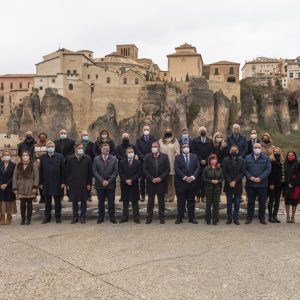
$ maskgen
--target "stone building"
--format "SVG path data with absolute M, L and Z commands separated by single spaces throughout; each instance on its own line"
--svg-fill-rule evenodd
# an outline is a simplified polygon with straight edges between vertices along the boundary
M 282 85 L 284 88 L 288 88 L 289 90 L 293 90 L 300 89 L 300 56 L 299 56 L 294 59 L 286 59 L 285 61 L 284 68 L 285 74 L 283 79 L 282 80 Z
M 168 81 L 188 81 L 191 76 L 195 76 L 197 77 L 202 76 L 202 72 L 203 62 L 201 54 L 197 53 L 197 49 L 193 46 L 186 43 L 175 48 L 175 53 L 167 55 L 168 61 Z
M 7 122 L 11 112 L 15 107 L 21 104 L 23 97 L 28 95 L 33 85 L 33 81 L 34 75 L 32 74 L 8 74 L 0 76 L 0 133 L 6 133 Z
M 240 64 L 235 62 L 225 61 L 219 61 L 209 65 L 209 80 L 213 81 L 222 82 L 238 82 L 239 80 L 239 68 Z
M 281 59 L 262 57 L 258 57 L 251 61 L 246 61 L 242 69 L 242 79 L 251 78 L 255 78 L 259 79 L 262 85 L 266 85 L 270 84 L 274 86 L 274 85 L 281 84 L 281 81 L 284 75 L 284 61 L 285 60 Z

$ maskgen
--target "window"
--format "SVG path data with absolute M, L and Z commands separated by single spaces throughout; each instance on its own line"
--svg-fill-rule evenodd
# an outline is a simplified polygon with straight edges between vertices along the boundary
M 91 87 L 91 91 L 93 94 L 94 90 L 94 84 L 92 84 Z
M 77 74 L 77 71 L 75 70 L 73 70 L 73 74 Z
M 13 83 L 10 83 L 10 89 L 13 89 Z
M 68 76 L 71 72 L 70 70 L 67 70 L 67 71 Z
M 98 79 L 98 74 L 96 74 L 96 79 Z
M 136 85 L 139 84 L 139 78 L 135 78 L 135 83 Z
M 123 84 L 127 84 L 127 78 L 123 78 Z
M 43 90 L 43 86 L 40 86 L 39 89 L 42 90 Z
M 30 82 L 28 82 L 27 86 L 29 89 L 30 85 Z
M 69 90 L 73 90 L 73 84 L 69 84 L 68 87 Z
M 22 89 L 22 82 L 19 82 L 19 88 Z
M 234 68 L 232 67 L 230 67 L 229 74 L 234 74 Z
M 293 72 L 289 73 L 289 77 L 292 78 L 293 78 L 293 73 L 291 73 Z
M 215 68 L 214 75 L 219 75 L 219 71 L 218 68 Z
M 109 84 L 111 81 L 110 77 L 107 77 L 107 83 Z
M 0 90 L 4 90 L 4 85 L 1 81 L 0 88 Z
M 88 73 L 87 78 L 90 79 L 90 74 L 89 75 Z
M 4 96 L 0 96 L 0 103 L 4 103 Z
M 298 74 L 298 78 L 300 78 L 300 71 Z
M 52 83 L 55 83 L 55 79 L 52 79 Z

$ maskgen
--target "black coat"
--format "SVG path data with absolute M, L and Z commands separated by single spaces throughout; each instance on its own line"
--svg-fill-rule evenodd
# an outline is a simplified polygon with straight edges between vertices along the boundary
M 225 181 L 224 192 L 227 193 L 239 195 L 242 195 L 243 190 L 243 186 L 242 182 L 245 172 L 245 164 L 244 160 L 240 157 L 235 158 L 234 160 L 231 156 L 224 158 L 222 167 Z M 233 188 L 230 187 L 229 184 L 232 180 L 236 182 L 236 186 Z
M 51 158 L 48 154 L 41 156 L 40 161 L 40 184 L 43 185 L 43 196 L 61 196 L 62 194 L 61 184 L 65 184 L 65 161 L 63 155 L 55 152 L 55 154 Z
M 152 155 L 154 154 L 147 154 L 144 158 L 143 171 L 146 178 L 146 189 L 148 194 L 163 194 L 167 193 L 167 178 L 170 172 L 170 165 L 168 157 L 166 154 L 160 153 L 157 159 Z M 158 177 L 162 180 L 161 181 L 160 183 L 153 183 L 152 180 Z
M 239 155 L 240 157 L 245 158 L 248 152 L 248 144 L 246 138 L 246 137 L 239 134 L 237 138 L 233 135 L 235 134 L 231 134 L 227 139 L 227 145 L 229 149 L 230 149 L 232 145 L 234 145 L 238 146 L 239 150 Z
M 90 157 L 92 162 L 93 162 L 94 157 L 93 153 L 94 143 L 90 141 L 89 141 L 85 148 L 84 153 Z
M 105 143 L 109 144 L 110 152 L 109 154 L 115 156 L 116 153 L 115 144 L 113 140 L 108 140 L 110 141 L 105 142 L 101 140 L 97 139 L 94 144 L 93 149 L 93 154 L 94 158 L 102 153 L 101 152 L 100 146 L 104 143 Z
M 213 142 L 210 138 L 206 137 L 206 139 L 205 143 L 202 143 L 201 138 L 202 137 L 198 137 L 194 139 L 192 145 L 192 149 L 193 153 L 197 155 L 199 162 L 202 160 L 204 160 L 207 162 L 209 156 L 213 153 L 214 149 Z M 203 168 L 206 166 L 201 165 L 202 169 Z
M 152 143 L 156 141 L 155 137 L 151 135 L 149 135 L 149 138 L 146 142 L 145 139 L 143 135 L 137 139 L 136 142 L 136 148 L 137 154 L 140 160 L 143 161 L 145 156 L 146 155 L 150 153 L 151 153 Z
M 251 139 L 247 141 L 247 154 L 249 154 L 253 153 L 253 143 Z M 256 143 L 260 143 L 260 142 L 257 138 Z
M 176 156 L 174 165 L 175 171 L 174 185 L 175 185 L 176 192 L 183 192 L 189 189 L 193 189 L 196 190 L 197 180 L 192 181 L 191 183 L 188 183 L 182 179 L 187 176 L 187 177 L 194 176 L 196 180 L 200 175 L 201 171 L 200 165 L 197 156 L 194 154 L 190 153 L 189 156 L 189 162 L 188 166 L 187 166 L 184 155 L 182 154 Z
M 32 158 L 36 157 L 34 156 L 35 148 L 36 141 L 33 138 L 29 143 L 25 138 L 25 140 L 21 142 L 18 146 L 18 156 L 20 157 L 23 151 L 28 150 Z
M 283 181 L 283 175 L 284 168 L 283 164 L 279 161 L 271 161 L 272 167 L 271 172 L 269 176 L 268 181 L 269 186 L 272 185 L 273 185 L 276 187 L 282 187 Z
M 132 144 L 125 145 L 122 143 L 118 145 L 116 149 L 116 156 L 118 160 L 122 160 L 122 159 L 126 158 L 126 150 L 128 147 L 132 147 L 134 150 L 135 155 L 136 153 L 136 149 L 134 145 Z
M 83 155 L 79 160 L 75 155 L 71 155 L 67 160 L 66 173 L 66 184 L 69 188 L 68 190 L 69 194 L 68 195 L 71 201 L 76 202 L 80 202 L 83 200 L 87 200 L 89 194 L 89 190 L 87 189 L 87 185 L 92 186 L 92 163 L 91 158 L 87 155 Z
M 214 146 L 213 153 L 217 155 L 219 163 L 222 165 L 223 161 L 226 156 L 228 156 L 229 153 L 228 148 L 227 146 L 223 147 L 218 146 Z
M 121 186 L 122 198 L 124 202 L 125 197 L 129 201 L 139 201 L 139 179 L 142 173 L 142 162 L 136 159 L 134 159 L 130 167 L 129 162 L 127 158 L 125 158 L 120 161 L 119 162 L 119 174 L 121 182 Z M 132 181 L 132 185 L 127 185 L 125 181 L 129 179 L 133 180 Z
M 55 144 L 55 152 L 62 154 L 65 159 L 67 159 L 70 155 L 74 154 L 75 148 L 74 150 L 75 145 L 75 141 L 71 139 L 67 138 L 63 140 L 61 139 L 59 139 L 54 142 Z
M 15 195 L 12 190 L 12 182 L 14 170 L 16 165 L 12 162 L 10 161 L 5 171 L 4 166 L 4 162 L 0 162 L 0 185 L 7 184 L 7 186 L 5 190 L 0 189 L 0 201 L 4 201 L 6 202 L 13 201 L 16 199 Z

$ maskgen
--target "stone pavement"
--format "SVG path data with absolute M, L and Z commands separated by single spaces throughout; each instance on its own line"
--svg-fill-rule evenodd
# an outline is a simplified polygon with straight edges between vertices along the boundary
M 97 226 L 96 219 L 92 214 L 85 225 L 79 224 L 71 225 L 68 213 L 69 203 L 64 200 L 64 218 L 62 224 L 40 224 L 42 218 L 37 204 L 32 226 L 19 226 L 19 216 L 15 217 L 12 226 L 0 226 L 0 299 L 158 299 L 300 299 L 300 216 L 298 224 L 285 224 L 285 215 L 280 215 L 281 224 L 260 225 L 257 220 L 251 225 L 244 225 L 244 216 L 241 226 L 226 225 L 224 213 L 219 225 L 207 225 L 203 222 L 202 211 L 198 211 L 200 224 L 196 225 L 186 223 L 174 225 L 174 219 L 170 213 L 165 225 L 160 225 L 157 219 L 150 225 L 129 223 L 116 225 L 106 222 Z M 94 201 L 89 207 L 96 206 Z

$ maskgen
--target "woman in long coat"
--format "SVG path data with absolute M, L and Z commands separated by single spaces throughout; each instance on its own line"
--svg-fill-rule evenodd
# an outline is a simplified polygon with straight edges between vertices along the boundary
M 32 215 L 33 207 L 32 203 L 36 196 L 38 190 L 39 184 L 39 172 L 37 164 L 33 162 L 29 151 L 25 150 L 21 154 L 21 161 L 17 165 L 14 170 L 13 179 L 13 191 L 17 196 L 20 201 L 21 219 L 22 219 L 21 224 L 22 225 L 30 225 Z
M 83 145 L 80 143 L 75 146 L 75 154 L 70 156 L 67 161 L 66 176 L 66 181 L 67 189 L 69 193 L 69 198 L 73 204 L 73 215 L 72 224 L 77 223 L 79 219 L 78 207 L 78 203 L 81 202 L 80 222 L 83 224 L 86 222 L 86 205 L 89 194 L 92 184 L 92 163 L 91 159 L 88 155 L 84 154 Z
M 7 225 L 11 224 L 12 214 L 15 214 L 17 212 L 16 205 L 16 199 L 15 195 L 12 190 L 12 180 L 15 167 L 15 163 L 11 162 L 11 152 L 7 150 L 3 151 L 2 161 L 0 163 L 0 225 Z M 6 213 L 6 218 L 4 217 Z
M 167 128 L 165 131 L 164 136 L 159 140 L 160 148 L 161 153 L 168 155 L 171 170 L 169 175 L 167 179 L 168 190 L 165 199 L 165 201 L 173 202 L 175 197 L 175 190 L 174 181 L 175 171 L 174 167 L 175 161 L 175 157 L 180 154 L 180 145 L 178 141 L 174 136 L 173 138 L 172 132 L 170 128 Z
M 93 146 L 93 156 L 95 157 L 101 154 L 100 148 L 103 143 L 105 143 L 109 144 L 110 153 L 111 155 L 115 155 L 116 153 L 116 149 L 115 144 L 111 136 L 109 131 L 105 128 L 101 130 L 100 130 L 99 134 Z
M 223 176 L 222 168 L 218 165 L 218 158 L 216 154 L 211 154 L 208 159 L 208 164 L 205 168 L 203 172 L 203 177 L 202 177 L 205 188 L 206 204 L 206 212 L 205 219 L 208 225 L 210 225 L 212 221 L 215 226 L 219 220 L 219 203 L 222 186 L 222 182 L 224 181 Z

